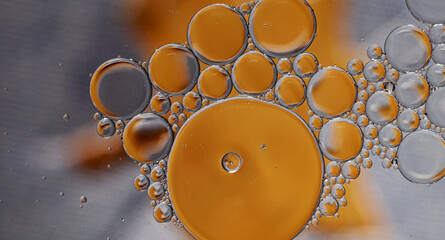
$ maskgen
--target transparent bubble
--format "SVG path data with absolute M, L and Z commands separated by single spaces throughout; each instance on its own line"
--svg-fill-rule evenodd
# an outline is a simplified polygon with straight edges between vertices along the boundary
M 388 147 L 395 147 L 399 145 L 402 139 L 402 134 L 399 128 L 391 124 L 385 126 L 380 130 L 379 135 L 379 140 L 382 145 Z
M 409 73 L 404 75 L 399 79 L 395 88 L 395 95 L 397 99 L 404 107 L 409 108 L 415 108 L 423 104 L 426 99 L 428 98 L 429 94 L 429 86 L 426 80 L 422 77 L 414 73 Z
M 384 169 L 388 169 L 391 168 L 392 164 L 390 160 L 385 158 L 385 159 L 382 160 L 381 164 Z
M 116 131 L 116 128 L 114 122 L 108 118 L 102 118 L 98 123 L 96 129 L 98 135 L 104 138 L 108 138 L 112 136 L 113 136 Z
M 391 69 L 387 71 L 386 76 L 387 80 L 391 82 L 392 83 L 396 83 L 399 78 L 399 72 L 395 69 Z
M 320 116 L 314 115 L 310 117 L 308 123 L 310 128 L 315 131 L 321 129 L 321 128 L 323 125 L 323 120 L 319 117 Z
M 140 169 L 141 174 L 147 175 L 147 174 L 151 172 L 151 167 L 147 164 L 143 164 Z
M 285 58 L 283 58 L 279 60 L 277 64 L 277 69 L 280 74 L 284 75 L 289 74 L 292 70 L 292 63 L 289 59 Z
M 420 119 L 420 124 L 419 124 L 421 129 L 429 129 L 431 126 L 431 122 L 427 119 L 422 119 L 421 121 Z
M 331 192 L 332 195 L 335 199 L 339 199 L 345 196 L 346 191 L 344 187 L 340 184 L 336 184 L 332 187 Z
M 414 17 L 422 22 L 434 24 L 437 23 L 445 23 L 445 17 L 443 13 L 445 12 L 445 2 L 441 0 L 406 0 L 406 3 L 409 10 Z
M 183 105 L 186 110 L 190 112 L 194 112 L 200 109 L 202 105 L 202 100 L 200 95 L 196 92 L 189 92 L 184 96 L 183 101 Z
M 363 161 L 362 165 L 364 168 L 368 168 L 367 169 L 372 167 L 373 163 L 371 159 L 367 158 L 366 157 Z
M 437 44 L 445 43 L 445 25 L 443 24 L 436 24 L 432 26 L 428 33 L 429 39 L 430 39 L 432 43 Z
M 161 183 L 157 182 L 153 182 L 149 187 L 147 191 L 149 198 L 153 200 L 158 200 L 163 196 L 165 192 L 164 187 Z
M 445 173 L 445 143 L 442 138 L 436 134 L 426 130 L 421 130 L 408 134 L 402 141 L 397 151 L 399 169 L 403 176 L 409 180 L 416 183 L 427 184 L 435 182 L 442 178 Z
M 189 24 L 187 35 L 190 46 L 194 54 L 203 62 L 210 65 L 224 65 L 233 61 L 243 53 L 247 45 L 247 24 L 244 18 L 239 12 L 227 5 L 223 4 L 214 4 L 203 8 L 195 14 Z
M 232 73 L 232 77 L 233 83 L 237 91 L 241 93 L 254 95 L 258 95 L 266 93 L 268 89 L 272 88 L 276 81 L 277 73 L 274 63 L 268 56 L 258 52 L 248 52 L 237 59 L 234 65 Z
M 368 95 L 367 91 L 365 90 L 361 90 L 363 91 L 359 91 L 358 96 L 357 98 L 361 101 L 367 101 L 369 96 Z
M 403 25 L 393 30 L 386 39 L 385 44 L 385 50 L 389 63 L 396 69 L 402 71 L 414 71 L 419 69 L 427 63 L 431 55 L 431 44 L 425 32 L 419 28 L 413 25 Z
M 310 80 L 307 87 L 307 92 L 308 104 L 312 111 L 313 111 L 318 115 L 324 118 L 333 118 L 342 115 L 350 110 L 355 102 L 357 94 L 357 88 L 354 80 L 347 72 L 340 68 L 334 67 L 329 67 L 321 70 L 314 75 Z
M 319 65 L 317 58 L 313 55 L 309 53 L 302 53 L 295 58 L 293 63 L 293 67 L 295 74 L 302 78 L 308 78 L 315 74 L 318 69 Z
M 445 66 L 440 64 L 435 64 L 428 69 L 427 74 L 427 81 L 432 85 L 436 87 L 441 87 L 445 86 Z
M 171 112 L 175 114 L 181 114 L 183 111 L 183 107 L 181 103 L 180 102 L 176 102 L 172 104 L 171 107 Z
M 394 120 L 397 116 L 399 108 L 397 100 L 390 94 L 385 92 L 377 92 L 370 97 L 366 105 L 366 112 L 370 120 L 374 122 L 375 124 L 384 125 Z
M 344 119 L 338 118 L 327 122 L 322 128 L 319 134 L 319 144 L 322 151 L 325 156 L 329 159 L 335 161 L 344 161 L 349 160 L 355 158 L 359 154 L 362 147 L 363 139 L 363 135 L 359 127 L 356 126 L 352 121 Z
M 187 115 L 186 115 L 183 113 L 181 113 L 178 117 L 179 121 L 181 122 L 185 122 L 187 119 Z
M 368 88 L 367 86 L 366 90 L 369 95 L 372 95 L 376 90 L 374 85 L 368 85 Z
M 365 127 L 364 132 L 364 137 L 368 139 L 375 139 L 378 135 L 378 129 L 373 125 L 369 125 Z
M 326 174 L 330 177 L 337 177 L 340 173 L 340 166 L 337 162 L 333 161 L 331 162 L 329 162 L 326 166 Z
M 240 13 L 244 15 L 248 15 L 250 13 L 251 9 L 251 8 L 250 4 L 246 3 L 242 3 L 239 8 Z
M 132 60 L 121 58 L 115 58 L 103 63 L 95 72 L 92 77 L 90 85 L 90 96 L 93 103 L 98 111 L 112 119 L 128 119 L 141 112 L 146 108 L 152 93 L 151 85 L 146 70 Z
M 133 118 L 127 125 L 124 131 L 123 138 L 123 145 L 126 152 L 130 157 L 140 162 L 145 162 L 156 161 L 165 157 L 168 153 L 173 142 L 173 133 L 168 122 L 163 118 L 157 115 L 149 113 L 143 113 Z
M 429 120 L 437 126 L 444 128 L 445 126 L 445 88 L 439 88 L 439 89 L 433 92 L 429 97 L 426 104 L 426 112 L 428 116 Z
M 359 176 L 360 172 L 360 167 L 353 161 L 347 161 L 342 167 L 342 174 L 345 178 L 350 179 L 355 179 Z
M 80 199 L 80 203 L 83 204 L 87 202 L 87 198 L 85 196 L 81 196 Z
M 168 122 L 173 125 L 173 124 L 177 124 L 178 122 L 178 117 L 174 114 L 170 115 L 168 118 Z
M 352 110 L 356 115 L 360 115 L 364 114 L 366 109 L 364 104 L 362 103 L 364 102 L 356 102 L 353 106 Z
M 134 185 L 136 189 L 140 191 L 146 191 L 150 183 L 149 179 L 145 176 L 146 175 L 141 174 L 134 179 Z
M 324 216 L 333 216 L 338 210 L 338 204 L 336 200 L 332 197 L 327 197 L 323 199 L 322 199 L 319 205 L 320 211 Z
M 407 110 L 402 111 L 397 118 L 398 126 L 402 131 L 409 132 L 413 131 L 418 128 L 419 124 L 419 118 L 418 114 L 414 111 L 410 109 L 405 109 Z
M 363 90 L 367 88 L 368 84 L 367 80 L 363 78 L 361 78 L 357 81 L 357 85 L 359 89 Z
M 275 87 L 275 92 L 279 103 L 284 106 L 290 108 L 294 108 L 300 106 L 304 102 L 306 95 L 306 85 L 304 81 L 300 78 L 294 75 L 287 75 L 280 78 L 277 83 Z
M 445 44 L 438 44 L 434 49 L 432 53 L 432 58 L 435 63 L 444 64 L 445 64 Z
M 339 206 L 342 207 L 346 207 L 347 203 L 347 201 L 344 197 L 338 200 L 338 202 Z
M 102 115 L 98 112 L 96 112 L 93 116 L 93 117 L 95 120 L 99 120 L 102 119 Z
M 170 109 L 171 102 L 169 98 L 170 97 L 168 97 L 161 93 L 159 93 L 152 97 L 152 98 L 150 101 L 150 107 L 153 112 L 161 115 L 166 114 Z
M 240 156 L 238 154 L 234 153 L 228 153 L 224 155 L 222 159 L 222 165 L 224 169 L 225 170 L 230 173 L 234 173 L 238 171 L 241 168 L 242 164 L 242 160 Z
M 229 95 L 232 88 L 231 78 L 228 72 L 224 69 L 220 67 L 216 66 L 211 66 L 202 71 L 199 77 L 198 82 L 198 91 L 205 97 L 213 101 L 225 98 Z
M 369 46 L 367 50 L 367 54 L 370 59 L 377 59 L 381 57 L 382 53 L 382 48 L 380 46 L 376 45 L 372 45 L 370 46 Z
M 315 36 L 316 23 L 315 16 L 312 9 L 306 1 L 300 1 L 286 0 L 280 1 L 278 5 L 275 0 L 260 0 L 254 7 L 249 18 L 249 32 L 255 45 L 263 52 L 275 58 L 292 57 L 297 55 L 305 50 L 312 42 Z
M 354 76 L 360 75 L 363 71 L 364 66 L 362 61 L 358 59 L 353 59 L 349 61 L 347 65 L 347 69 L 350 74 Z
M 378 61 L 374 60 L 372 61 L 370 61 L 365 65 L 363 74 L 364 74 L 365 79 L 370 82 L 376 82 L 381 81 L 384 79 L 386 72 L 384 65 Z
M 156 182 L 160 181 L 165 175 L 165 173 L 163 169 L 159 166 L 158 166 L 154 168 L 153 169 L 151 172 L 151 179 Z
M 164 203 L 160 203 L 154 208 L 153 213 L 155 220 L 160 223 L 164 223 L 170 221 L 173 215 L 173 211 L 170 205 Z
M 177 44 L 167 44 L 156 50 L 154 54 L 151 57 L 149 63 L 149 73 L 150 79 L 156 89 L 172 96 L 178 96 L 191 90 L 195 84 L 200 72 L 199 62 L 190 50 L 185 46 Z

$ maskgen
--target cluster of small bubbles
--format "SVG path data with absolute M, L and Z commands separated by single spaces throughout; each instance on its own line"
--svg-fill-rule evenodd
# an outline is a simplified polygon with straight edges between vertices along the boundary
M 108 118 L 102 118 L 98 123 L 96 129 L 98 135 L 104 138 L 108 138 L 112 136 L 113 136 L 116 131 L 116 127 L 114 122 Z

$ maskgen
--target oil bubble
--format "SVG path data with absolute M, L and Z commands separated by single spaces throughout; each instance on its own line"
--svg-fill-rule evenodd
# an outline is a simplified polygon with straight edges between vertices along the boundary
M 170 109 L 171 102 L 169 98 L 170 97 L 168 97 L 161 93 L 159 93 L 152 97 L 152 98 L 150 101 L 150 107 L 153 112 L 158 114 L 161 115 L 166 114 Z
M 340 170 L 341 170 L 340 166 L 337 162 L 333 161 L 331 162 L 329 162 L 326 166 L 326 172 L 329 177 L 336 177 L 340 174 Z
M 413 16 L 421 22 L 434 24 L 439 23 L 445 23 L 445 17 L 443 13 L 445 12 L 445 2 L 441 0 L 406 0 L 407 7 Z
M 302 53 L 295 58 L 293 64 L 293 68 L 296 75 L 302 78 L 308 78 L 315 74 L 318 69 L 319 65 L 317 58 L 313 55 L 309 53 Z
M 108 138 L 112 136 L 113 136 L 116 131 L 116 128 L 114 122 L 108 118 L 102 118 L 98 123 L 96 129 L 98 135 L 104 138 Z
M 172 104 L 171 107 L 171 112 L 175 114 L 181 114 L 183 111 L 183 107 L 181 103 L 180 102 L 176 102 Z
M 385 92 L 377 92 L 370 97 L 366 105 L 366 112 L 370 120 L 374 122 L 375 124 L 384 125 L 394 120 L 397 116 L 399 108 L 397 100 L 390 94 Z
M 385 126 L 380 130 L 378 138 L 380 142 L 383 146 L 391 148 L 399 145 L 402 139 L 402 134 L 399 128 L 398 127 L 391 124 L 389 124 Z
M 147 175 L 147 174 L 151 172 L 151 167 L 147 164 L 143 164 L 140 169 L 141 174 Z
M 438 64 L 436 64 L 432 66 L 427 70 L 427 81 L 432 85 L 436 87 L 441 87 L 445 86 L 445 69 L 444 65 Z
M 163 203 L 157 204 L 153 211 L 153 214 L 156 221 L 160 223 L 164 223 L 170 221 L 173 215 L 173 211 L 171 207 L 167 204 Z
M 409 108 L 416 108 L 421 105 L 425 102 L 429 95 L 429 86 L 426 80 L 422 77 L 414 73 L 409 73 L 404 75 L 399 79 L 395 88 L 395 95 L 399 103 L 401 103 L 404 107 Z
M 445 64 L 445 44 L 438 44 L 434 49 L 432 53 L 432 58 L 435 63 L 444 64 Z
M 192 92 L 189 92 L 184 96 L 183 101 L 183 105 L 186 110 L 190 112 L 194 112 L 200 109 L 202 105 L 202 100 L 200 95 L 196 92 Z
M 386 79 L 390 82 L 392 83 L 396 83 L 398 81 L 399 77 L 399 72 L 395 69 L 393 68 L 388 71 L 387 71 L 386 75 Z
M 232 86 L 231 78 L 228 72 L 224 69 L 220 67 L 216 66 L 211 66 L 202 71 L 199 77 L 198 82 L 198 91 L 205 97 L 209 99 L 214 101 L 219 99 L 226 98 L 230 93 Z
M 147 162 L 156 161 L 166 156 L 170 150 L 173 140 L 173 133 L 168 122 L 163 118 L 157 115 L 149 113 L 143 113 L 133 118 L 127 125 L 124 131 L 123 138 L 123 145 L 126 152 L 131 158 L 140 162 Z
M 292 63 L 289 59 L 285 58 L 283 58 L 278 61 L 277 66 L 278 73 L 282 74 L 280 75 L 285 75 L 290 73 L 292 70 Z
M 228 153 L 224 155 L 222 159 L 222 167 L 229 173 L 234 173 L 238 171 L 241 168 L 242 164 L 242 160 L 240 156 L 238 154 L 234 153 Z
M 386 74 L 386 72 L 385 68 L 383 64 L 375 60 L 374 60 L 367 63 L 364 68 L 364 73 L 363 73 L 366 80 L 370 82 L 378 82 L 383 80 Z
M 165 173 L 163 169 L 159 166 L 158 166 L 154 168 L 153 169 L 151 172 L 151 179 L 156 182 L 160 181 L 165 175 Z
M 369 46 L 367 50 L 367 54 L 370 59 L 377 59 L 381 57 L 382 53 L 383 52 L 381 47 L 377 45 L 372 45 L 370 46 Z
M 331 193 L 332 195 L 335 199 L 339 199 L 345 196 L 346 191 L 344 187 L 340 184 L 335 184 L 332 188 Z
M 353 161 L 347 161 L 342 167 L 342 174 L 345 178 L 350 179 L 355 179 L 359 176 L 360 172 L 360 167 Z
M 443 128 L 445 127 L 445 88 L 439 88 L 439 89 L 433 92 L 429 97 L 426 104 L 426 113 L 428 116 L 429 120 L 430 120 L 437 126 Z
M 80 203 L 83 204 L 87 202 L 87 200 L 86 196 L 81 196 L 80 199 Z
M 134 185 L 136 189 L 140 191 L 146 191 L 150 183 L 149 179 L 145 176 L 146 175 L 141 174 L 134 179 Z
M 437 44 L 445 43 L 445 25 L 443 24 L 434 24 L 430 29 L 428 33 L 429 39 L 430 39 L 432 43 Z
M 333 216 L 338 210 L 338 204 L 336 200 L 332 197 L 327 197 L 323 199 L 322 199 L 319 205 L 320 211 L 324 216 Z
M 362 61 L 358 59 L 353 59 L 349 61 L 347 65 L 347 69 L 350 74 L 354 76 L 360 75 L 363 71 L 364 66 Z
M 147 191 L 148 193 L 149 198 L 153 200 L 158 200 L 163 196 L 165 192 L 164 188 L 162 184 L 158 182 L 153 182 L 155 183 L 151 184 Z
M 320 130 L 323 125 L 323 121 L 319 116 L 315 115 L 314 115 L 310 117 L 308 123 L 310 128 L 314 131 Z
M 418 114 L 414 111 L 410 109 L 406 109 L 402 111 L 397 118 L 398 126 L 402 131 L 409 132 L 413 131 L 418 128 L 419 124 L 419 118 Z
M 294 75 L 287 75 L 280 78 L 277 83 L 275 87 L 275 92 L 279 103 L 284 106 L 290 108 L 294 108 L 300 106 L 304 102 L 306 95 L 306 86 L 304 81 L 300 78 Z
M 363 90 L 367 88 L 368 84 L 367 80 L 363 78 L 361 78 L 357 81 L 357 85 L 360 90 Z

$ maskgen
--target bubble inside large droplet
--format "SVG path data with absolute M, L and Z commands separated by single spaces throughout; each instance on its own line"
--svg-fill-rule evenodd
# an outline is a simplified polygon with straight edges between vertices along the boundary
M 173 140 L 173 133 L 168 122 L 163 118 L 154 114 L 149 113 L 145 113 L 136 116 L 128 123 L 124 131 L 123 138 L 123 145 L 126 152 L 130 157 L 140 162 L 147 162 L 159 160 L 167 155 L 171 147 Z
M 334 119 L 325 124 L 320 131 L 319 136 L 320 147 L 324 155 L 329 159 L 335 161 L 344 161 L 352 159 L 358 155 L 362 147 L 363 141 L 363 135 L 360 129 L 351 121 L 344 119 Z
M 435 182 L 442 178 L 445 174 L 445 141 L 436 134 L 426 130 L 422 130 L 411 133 L 404 138 L 397 150 L 398 162 L 399 169 L 403 176 L 412 182 L 426 184 Z
M 130 60 L 122 58 L 115 58 L 103 63 L 95 72 L 92 77 L 90 85 L 90 96 L 93 103 L 97 110 L 111 118 L 116 119 L 128 119 L 141 112 L 146 108 L 152 93 L 151 86 L 148 76 L 145 70 L 136 63 Z

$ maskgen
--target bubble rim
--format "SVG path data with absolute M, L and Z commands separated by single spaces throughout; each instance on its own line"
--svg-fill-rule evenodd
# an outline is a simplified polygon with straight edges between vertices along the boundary
M 165 94 L 166 96 L 171 97 L 176 97 L 180 96 L 189 91 L 193 89 L 196 84 L 199 74 L 196 74 L 196 75 L 187 88 L 186 88 L 180 92 L 175 93 L 169 92 L 160 88 L 157 84 L 154 83 L 153 78 L 151 71 L 148 70 L 148 73 L 149 79 L 154 89 Z M 175 43 L 170 43 L 164 45 L 159 48 L 157 48 L 153 54 L 150 57 L 147 68 L 150 69 L 150 66 L 153 58 L 156 54 L 159 50 L 160 51 L 165 48 L 170 47 L 174 47 L 187 52 L 192 56 L 195 61 L 196 65 L 195 69 L 197 73 L 200 73 L 200 66 L 199 61 L 195 55 L 193 53 L 188 47 L 181 44 Z
M 292 108 L 296 108 L 303 104 L 305 102 L 307 94 L 307 90 L 306 89 L 307 87 L 305 81 L 298 76 L 296 75 L 290 74 L 286 74 L 279 78 L 275 85 L 274 89 L 275 95 L 276 96 L 279 103 L 284 107 L 292 109 Z M 278 89 L 281 82 L 286 78 L 294 78 L 294 77 L 298 79 L 301 84 L 302 84 L 304 89 L 303 88 L 304 95 L 303 93 L 303 98 L 299 103 L 293 104 L 289 104 L 285 103 L 283 99 L 280 96 Z
M 412 0 L 405 0 L 406 5 L 408 10 L 414 18 L 415 18 L 419 21 L 426 24 L 436 24 L 445 23 L 445 17 L 441 20 L 437 20 L 435 19 L 431 21 L 427 19 L 426 21 L 419 16 L 419 14 L 415 13 L 417 14 L 413 13 L 416 11 L 411 10 L 414 8 Z
M 209 107 L 229 101 L 239 99 L 248 99 L 253 101 L 257 101 L 273 105 L 278 107 L 285 111 L 287 111 L 299 119 L 313 137 L 317 149 L 320 157 L 319 158 L 321 166 L 320 183 L 320 188 L 318 196 L 317 201 L 314 205 L 314 208 L 307 221 L 308 223 L 312 218 L 312 217 L 316 212 L 322 199 L 323 187 L 324 186 L 323 182 L 325 173 L 325 161 L 319 145 L 318 140 L 314 133 L 303 119 L 296 113 L 282 106 L 256 98 L 251 96 L 245 95 L 240 95 L 238 96 L 218 101 L 212 104 L 207 107 L 203 107 L 196 112 L 191 115 L 184 123 L 176 135 L 172 144 L 171 150 L 176 143 L 176 138 L 181 132 L 185 125 L 201 112 L 207 110 Z M 174 213 L 180 221 L 180 219 L 174 205 L 175 205 L 173 200 L 171 197 L 172 192 L 170 188 L 170 185 L 168 180 L 171 172 L 167 170 L 167 173 L 165 177 L 167 185 L 168 193 L 170 199 L 170 203 Z M 295 238 L 299 235 L 306 229 L 304 225 L 291 239 Z M 194 235 L 188 230 L 186 225 L 184 223 L 183 227 L 194 239 L 199 239 Z M 169 153 L 167 164 L 167 169 L 169 169 L 171 161 L 170 160 L 171 155 Z
M 189 23 L 187 27 L 187 41 L 194 56 L 196 57 L 204 63 L 208 65 L 220 65 L 218 66 L 225 65 L 231 63 L 240 57 L 245 51 L 247 47 L 248 43 L 248 24 L 243 16 L 241 12 L 239 12 L 236 8 L 232 8 L 232 7 L 226 4 L 220 3 L 215 3 L 202 8 L 195 13 Z M 212 7 L 216 7 L 215 6 L 225 7 L 229 10 L 233 11 L 240 19 L 244 27 L 244 38 L 245 38 L 243 46 L 237 54 L 231 58 L 225 61 L 214 61 L 206 59 L 205 57 L 200 54 L 199 53 L 193 46 L 190 36 L 190 32 L 191 26 L 197 15 L 201 13 L 202 10 Z
M 153 113 L 159 115 L 163 115 L 169 112 L 171 107 L 171 102 L 170 98 L 161 92 L 158 92 L 158 93 L 151 97 L 149 104 L 149 107 L 152 112 Z M 168 109 L 163 111 L 164 112 L 159 112 L 154 110 L 151 105 L 151 101 L 157 96 L 161 96 L 166 98 L 166 99 L 169 104 L 169 108 Z
M 197 81 L 197 89 L 200 95 L 206 99 L 213 101 L 217 101 L 221 99 L 224 99 L 229 96 L 232 90 L 232 85 L 233 87 L 232 81 L 232 77 L 230 73 L 226 70 L 220 66 L 219 66 L 214 65 L 210 66 L 201 71 Z M 202 93 L 202 91 L 200 85 L 202 74 L 206 71 L 211 69 L 217 69 L 223 72 L 227 75 L 229 79 L 228 84 L 229 85 L 226 92 L 222 97 L 218 98 L 213 98 L 206 95 Z
M 255 36 L 253 28 L 253 23 L 254 19 L 255 11 L 260 4 L 265 0 L 259 0 L 254 6 L 250 13 L 248 20 L 248 31 L 254 45 L 262 52 L 272 57 L 277 59 L 284 58 L 291 58 L 296 56 L 302 53 L 309 48 L 315 38 L 316 35 L 317 25 L 316 17 L 312 8 L 309 3 L 305 0 L 298 0 L 300 1 L 308 7 L 312 16 L 314 26 L 311 38 L 306 44 L 306 45 L 299 49 L 297 50 L 299 51 L 294 50 L 290 53 L 286 54 L 275 53 L 266 49 L 262 46 L 259 43 Z
M 311 53 L 307 52 L 303 52 L 303 53 L 298 54 L 294 59 L 292 63 L 292 67 L 296 75 L 300 77 L 301 78 L 310 78 L 314 75 L 316 74 L 319 69 L 319 62 L 316 56 Z M 298 73 L 297 73 L 295 65 L 299 65 L 297 63 L 297 59 L 300 60 L 301 58 L 301 56 L 310 56 L 314 59 L 316 63 L 316 67 L 314 71 L 314 72 L 308 74 L 304 74 L 299 71 Z M 301 73 L 301 77 L 300 75 Z
M 139 114 L 143 112 L 148 106 L 153 93 L 152 88 L 152 84 L 148 73 L 146 69 L 138 64 L 137 62 L 131 59 L 123 58 L 119 57 L 110 59 L 103 63 L 96 69 L 91 78 L 89 86 L 89 93 L 91 102 L 94 108 L 100 113 L 104 116 L 106 116 L 112 120 L 126 120 L 130 119 Z M 111 116 L 102 112 L 93 100 L 91 96 L 93 90 L 92 86 L 94 77 L 96 73 L 103 71 L 107 68 L 120 63 L 127 63 L 133 65 L 137 68 L 142 71 L 146 81 L 146 96 L 140 107 L 138 108 L 130 114 L 121 117 L 117 116 Z M 105 108 L 101 103 L 100 105 Z M 97 92 L 98 94 L 98 89 Z

